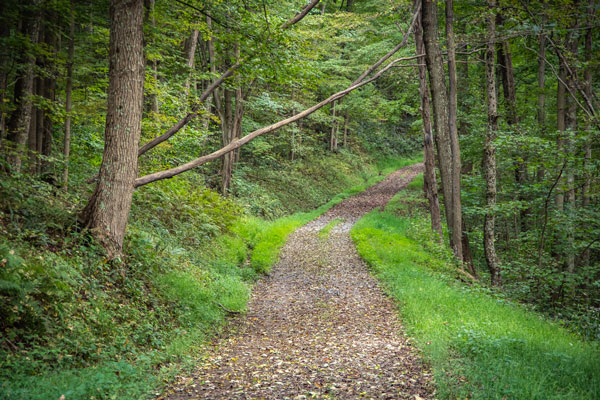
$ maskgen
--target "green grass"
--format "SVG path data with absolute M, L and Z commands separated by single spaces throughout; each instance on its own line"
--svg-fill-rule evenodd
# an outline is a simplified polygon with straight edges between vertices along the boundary
M 433 367 L 439 396 L 443 398 L 500 399 L 600 399 L 600 352 L 596 344 L 585 342 L 556 324 L 505 300 L 484 287 L 464 286 L 452 278 L 454 269 L 449 252 L 437 246 L 429 233 L 428 222 L 423 214 L 406 216 L 406 202 L 410 203 L 420 189 L 421 181 L 417 181 L 405 191 L 396 196 L 385 212 L 375 211 L 362 218 L 353 228 L 351 233 L 360 254 L 369 264 L 378 278 L 383 282 L 391 296 L 397 300 L 401 317 L 406 328 Z
M 27 177 L 6 178 L 0 181 L 0 361 L 0 399 L 57 399 L 63 394 L 69 399 L 140 399 L 153 397 L 157 390 L 176 375 L 197 365 L 202 346 L 220 330 L 226 320 L 227 310 L 244 312 L 252 284 L 263 273 L 267 273 L 276 261 L 289 233 L 353 194 L 360 192 L 407 161 L 387 160 L 380 175 L 374 166 L 366 176 L 352 178 L 359 183 L 315 210 L 270 221 L 245 215 L 239 205 L 205 188 L 198 177 L 163 181 L 136 192 L 125 247 L 125 257 L 108 263 L 100 248 L 85 235 L 72 228 L 75 217 L 72 206 L 82 201 L 77 194 L 55 193 L 51 186 Z
M 331 220 L 327 225 L 320 230 L 318 236 L 322 239 L 327 239 L 332 229 L 344 220 L 340 218 L 336 218 L 336 219 Z

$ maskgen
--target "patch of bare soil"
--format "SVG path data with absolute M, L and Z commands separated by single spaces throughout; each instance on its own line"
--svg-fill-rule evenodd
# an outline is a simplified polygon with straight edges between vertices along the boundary
M 383 292 L 356 251 L 349 234 L 350 227 L 364 214 L 376 207 L 383 207 L 393 195 L 406 186 L 423 168 L 421 163 L 396 172 L 364 192 L 342 202 L 322 216 L 294 232 L 282 250 L 280 261 L 269 276 L 260 281 L 254 288 L 247 314 L 236 318 L 228 331 L 209 352 L 207 359 L 191 377 L 180 377 L 164 398 L 171 399 L 420 399 L 434 398 L 432 376 L 403 332 L 393 303 Z M 319 237 L 318 232 L 330 221 L 337 218 L 344 220 L 332 229 L 328 238 Z

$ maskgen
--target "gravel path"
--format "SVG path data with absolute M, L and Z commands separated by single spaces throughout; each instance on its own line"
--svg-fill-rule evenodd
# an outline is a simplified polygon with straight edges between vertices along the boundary
M 391 174 L 385 180 L 333 207 L 330 211 L 291 234 L 271 275 L 261 280 L 254 288 L 247 314 L 232 322 L 228 333 L 218 342 L 205 361 L 191 377 L 180 377 L 165 399 L 414 399 L 433 398 L 432 377 L 408 339 L 404 336 L 392 302 L 382 291 L 357 253 L 349 234 L 350 228 L 362 215 L 376 207 L 384 206 L 392 196 L 408 184 L 424 167 L 418 163 Z M 328 238 L 318 232 L 334 219 L 343 219 L 331 231 Z

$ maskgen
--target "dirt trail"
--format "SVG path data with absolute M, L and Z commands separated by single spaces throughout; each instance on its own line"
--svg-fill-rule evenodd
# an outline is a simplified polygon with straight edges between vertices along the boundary
M 346 200 L 292 234 L 282 250 L 281 257 L 270 276 L 260 281 L 254 288 L 248 314 L 231 323 L 232 329 L 225 335 L 192 377 L 181 378 L 169 392 L 168 399 L 306 399 L 310 398 L 333 399 L 425 399 L 434 397 L 431 376 L 417 353 L 403 333 L 392 302 L 382 291 L 357 253 L 349 234 L 350 227 L 364 214 L 387 203 L 392 196 L 407 185 L 423 168 L 421 163 L 396 172 L 364 192 Z M 328 237 L 319 236 L 319 231 L 335 218 L 344 220 L 332 229 Z

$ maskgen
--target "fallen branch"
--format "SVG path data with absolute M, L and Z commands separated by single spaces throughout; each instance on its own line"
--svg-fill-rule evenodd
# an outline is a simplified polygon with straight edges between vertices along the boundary
M 242 312 L 241 311 L 237 311 L 231 310 L 222 305 L 221 303 L 217 303 L 218 306 L 226 312 L 230 314 L 242 314 Z

